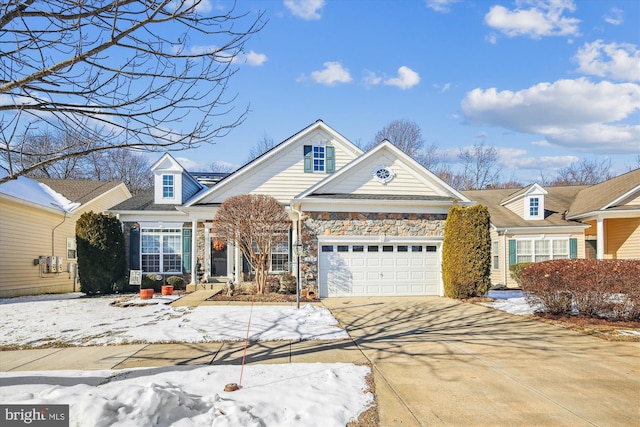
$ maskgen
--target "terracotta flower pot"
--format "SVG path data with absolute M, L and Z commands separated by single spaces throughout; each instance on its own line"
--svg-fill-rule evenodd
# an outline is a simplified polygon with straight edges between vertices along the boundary
M 169 285 L 165 285 L 167 286 L 162 286 L 162 295 L 172 295 L 173 293 L 173 286 Z
M 147 299 L 151 299 L 153 296 L 154 290 L 152 289 L 141 289 L 140 292 L 140 299 L 144 300 Z

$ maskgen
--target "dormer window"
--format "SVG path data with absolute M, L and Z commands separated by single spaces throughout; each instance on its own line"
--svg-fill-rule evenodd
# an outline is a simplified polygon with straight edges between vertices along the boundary
M 529 200 L 529 216 L 532 217 L 538 217 L 539 215 L 539 198 L 537 197 L 531 197 Z
M 303 153 L 304 155 L 304 172 L 309 173 L 333 173 L 335 170 L 335 151 L 333 146 L 327 145 L 305 145 Z
M 162 190 L 163 198 L 173 198 L 174 196 L 174 176 L 172 175 L 163 175 L 162 178 Z
M 544 195 L 540 194 L 541 195 L 532 195 L 524 198 L 525 204 L 525 213 L 525 220 L 540 220 L 544 219 Z

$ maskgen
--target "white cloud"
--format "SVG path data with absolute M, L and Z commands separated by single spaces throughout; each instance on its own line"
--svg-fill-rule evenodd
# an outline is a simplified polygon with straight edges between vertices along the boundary
M 619 80 L 640 81 L 640 51 L 636 45 L 625 43 L 615 43 L 605 44 L 602 40 L 598 40 L 592 43 L 587 43 L 579 49 L 573 59 L 579 64 L 578 71 L 587 74 L 603 77 L 608 77 Z
M 530 5 L 529 9 L 519 8 L 510 10 L 500 5 L 493 6 L 485 16 L 486 24 L 510 37 L 521 36 L 526 36 L 536 39 L 546 36 L 566 36 L 579 34 L 578 25 L 580 20 L 563 16 L 565 11 L 571 12 L 575 11 L 575 6 L 572 0 L 526 0 L 520 3 Z
M 633 83 L 623 83 L 617 84 L 605 81 L 596 84 L 582 78 L 575 80 L 560 80 L 553 83 L 542 83 L 517 92 L 506 90 L 502 91 L 492 88 L 485 90 L 477 88 L 467 94 L 461 104 L 461 109 L 467 121 L 474 124 L 487 124 L 521 132 L 541 135 L 554 144 L 591 152 L 637 152 L 640 145 L 640 125 L 631 125 L 620 122 L 640 110 L 640 86 Z
M 441 86 L 437 84 L 436 84 L 431 85 L 436 89 L 438 89 L 440 93 L 443 93 L 448 91 L 451 87 L 451 83 L 446 83 Z
M 435 11 L 443 13 L 446 13 L 450 11 L 450 6 L 460 1 L 461 0 L 426 0 L 426 4 L 428 8 L 430 8 Z
M 623 22 L 623 11 L 620 9 L 616 7 L 612 7 L 609 11 L 604 17 L 605 22 L 606 22 L 612 25 L 621 25 Z
M 311 73 L 310 77 L 303 76 L 297 80 L 302 81 L 310 79 L 317 83 L 329 86 L 335 85 L 337 83 L 348 83 L 352 81 L 350 74 L 348 69 L 343 68 L 339 62 L 333 62 L 329 61 L 324 63 L 325 68 L 319 71 L 315 71 Z
M 286 8 L 290 10 L 293 15 L 300 18 L 304 20 L 317 20 L 321 19 L 321 11 L 325 4 L 325 0 L 284 0 L 284 4 Z
M 378 85 L 382 83 L 383 79 L 383 78 L 379 76 L 375 73 L 367 70 L 363 79 L 363 84 L 364 82 L 365 87 L 370 87 Z
M 267 56 L 264 54 L 255 53 L 252 49 L 249 53 L 239 53 L 234 57 L 233 62 L 236 63 L 245 64 L 251 66 L 259 66 L 263 64 L 263 63 L 267 61 Z
M 418 84 L 420 80 L 419 74 L 409 68 L 405 66 L 401 66 L 398 70 L 398 77 L 386 79 L 384 82 L 385 85 L 394 86 L 398 87 L 404 90 L 412 87 Z

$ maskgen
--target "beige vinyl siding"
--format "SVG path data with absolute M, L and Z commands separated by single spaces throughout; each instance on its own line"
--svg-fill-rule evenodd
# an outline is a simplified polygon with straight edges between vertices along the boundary
M 120 185 L 112 189 L 100 196 L 83 205 L 76 211 L 74 211 L 75 216 L 79 217 L 82 213 L 90 211 L 97 212 L 103 212 L 129 198 L 128 193 L 124 184 L 120 184 Z
M 66 244 L 67 237 L 75 237 L 75 218 L 71 215 L 56 214 L 51 212 L 25 205 L 3 200 L 0 202 L 2 213 L 2 228 L 0 235 L 0 297 L 6 297 L 35 294 L 70 292 L 74 292 L 74 280 L 67 271 Z M 32 263 L 40 256 L 52 256 L 52 233 L 54 229 L 54 255 L 63 256 L 63 273 L 54 273 L 40 274 L 40 267 Z
M 504 244 L 502 236 L 499 236 L 496 231 L 492 229 L 490 233 L 491 241 L 492 242 L 491 249 L 492 247 L 490 277 L 492 286 L 501 285 L 506 285 L 504 278 L 505 264 L 505 255 Z M 499 269 L 493 269 L 493 259 L 494 255 L 493 250 L 494 246 L 493 243 L 498 241 Z M 507 254 L 507 262 L 508 260 L 508 252 Z
M 344 194 L 389 194 L 398 193 L 408 195 L 441 195 L 435 190 L 427 186 L 424 181 L 420 178 L 395 157 L 388 154 L 382 157 L 384 158 L 377 157 L 358 165 L 358 168 L 351 171 L 349 175 L 349 179 L 337 179 L 336 182 L 322 188 L 322 192 Z M 396 176 L 386 184 L 381 183 L 373 178 L 373 170 L 382 164 L 390 167 Z
M 505 205 L 504 206 L 509 209 L 520 217 L 524 219 L 524 198 L 520 198 L 516 200 Z
M 251 170 L 251 175 L 230 183 L 214 193 L 215 199 L 207 198 L 198 203 L 221 203 L 229 197 L 242 194 L 265 194 L 276 198 L 280 203 L 287 204 L 297 195 L 330 175 L 324 172 L 304 173 L 304 166 L 303 145 L 314 145 L 309 141 L 304 140 L 292 145 L 287 151 L 272 157 L 264 164 Z M 331 143 L 327 144 L 335 147 L 335 170 L 337 171 L 353 159 L 356 155 L 343 149 L 341 145 Z
M 640 218 L 626 218 L 624 219 L 611 219 L 605 220 L 605 234 L 606 238 L 605 251 L 605 259 L 633 259 L 640 258 Z

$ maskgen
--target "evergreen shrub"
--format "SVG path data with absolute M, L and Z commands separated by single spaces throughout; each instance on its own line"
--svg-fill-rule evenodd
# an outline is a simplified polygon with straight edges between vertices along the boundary
M 444 232 L 442 269 L 445 295 L 452 298 L 465 298 L 484 295 L 490 287 L 491 247 L 489 213 L 487 207 L 480 205 L 469 207 L 453 206 L 449 211 Z
M 79 281 L 81 291 L 89 295 L 114 293 L 121 288 L 126 276 L 126 266 L 125 243 L 120 221 L 113 215 L 105 215 L 91 211 L 83 214 L 76 223 L 76 233 Z

